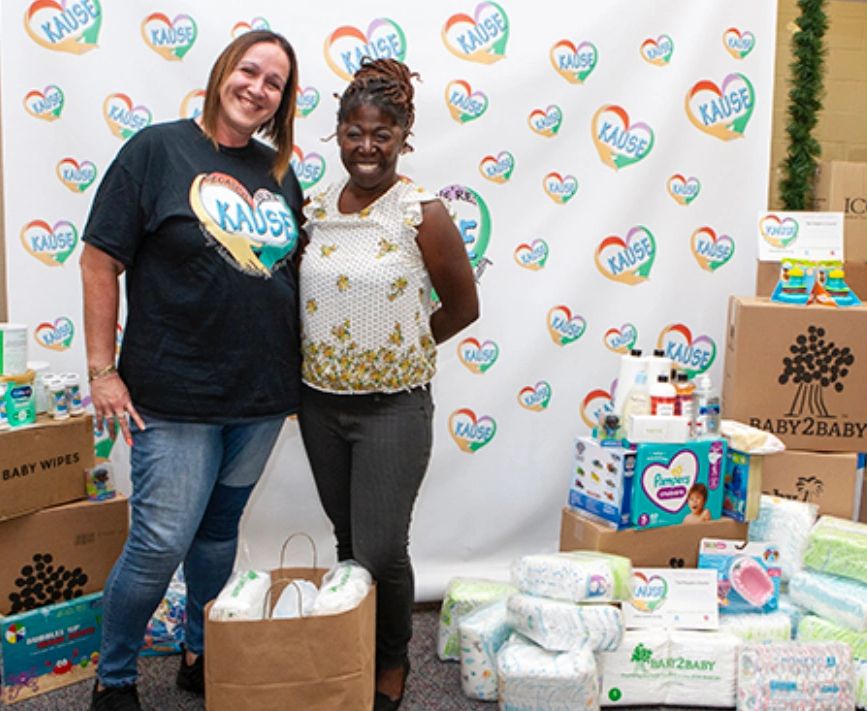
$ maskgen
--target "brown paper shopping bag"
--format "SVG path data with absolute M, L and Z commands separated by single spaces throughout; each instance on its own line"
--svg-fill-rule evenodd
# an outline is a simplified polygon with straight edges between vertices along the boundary
M 207 711 L 370 711 L 373 704 L 375 678 L 375 585 L 358 607 L 340 614 L 281 619 L 210 621 L 211 602 L 205 607 L 205 675 Z M 317 567 L 314 548 L 314 565 L 309 568 L 284 568 L 281 552 L 281 567 L 272 571 L 272 594 L 266 603 L 268 615 L 290 579 L 307 579 L 318 585 L 327 570 Z

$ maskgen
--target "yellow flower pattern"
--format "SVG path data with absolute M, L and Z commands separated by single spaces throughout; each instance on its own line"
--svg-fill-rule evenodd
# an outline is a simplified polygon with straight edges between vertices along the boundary
M 318 309 L 318 305 L 316 300 L 311 298 L 306 301 L 305 307 L 307 314 L 314 314 Z
M 389 301 L 393 301 L 403 295 L 409 282 L 405 277 L 400 277 L 391 282 L 390 290 L 387 296 Z
M 350 287 L 350 281 L 348 276 L 344 275 L 339 275 L 337 279 L 337 287 L 340 292 L 346 292 Z
M 395 252 L 399 249 L 398 245 L 382 237 L 379 242 L 379 249 L 376 258 L 381 259 L 385 256 L 390 253 Z

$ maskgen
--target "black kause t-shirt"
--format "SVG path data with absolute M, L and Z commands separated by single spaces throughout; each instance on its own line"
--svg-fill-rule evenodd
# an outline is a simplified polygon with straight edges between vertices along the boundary
M 302 194 L 292 169 L 279 186 L 270 173 L 275 151 L 254 139 L 244 148 L 215 147 L 191 119 L 147 127 L 127 142 L 106 173 L 95 198 L 83 239 L 123 263 L 126 268 L 127 317 L 118 367 L 134 404 L 144 412 L 170 419 L 209 422 L 228 422 L 277 416 L 298 410 L 300 374 L 297 276 L 291 258 L 297 246 Z

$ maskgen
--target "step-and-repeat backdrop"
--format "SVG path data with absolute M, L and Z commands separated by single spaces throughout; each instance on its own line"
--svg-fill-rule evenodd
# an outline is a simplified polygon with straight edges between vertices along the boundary
M 753 292 L 756 213 L 767 206 L 776 3 L 750 0 L 639 0 L 530 2 L 458 0 L 431 2 L 321 0 L 314 5 L 267 0 L 239 3 L 184 0 L 3 0 L 2 13 L 2 124 L 7 282 L 10 320 L 28 324 L 31 359 L 49 361 L 53 371 L 85 371 L 78 257 L 88 209 L 98 184 L 122 142 L 149 124 L 198 115 L 210 66 L 227 41 L 254 27 L 285 33 L 298 52 L 300 72 L 294 168 L 308 195 L 343 174 L 333 139 L 336 99 L 363 56 L 396 57 L 420 73 L 413 152 L 402 159 L 400 170 L 450 200 L 477 278 L 483 311 L 479 321 L 440 348 L 440 371 L 435 382 L 435 451 L 416 509 L 412 538 L 420 599 L 436 597 L 453 574 L 501 575 L 516 554 L 555 548 L 570 477 L 573 437 L 584 432 L 610 399 L 621 352 L 662 347 L 690 374 L 708 371 L 719 384 L 728 294 Z M 316 498 L 295 422 L 290 420 L 244 519 L 244 558 L 255 565 L 273 565 L 282 536 L 297 529 L 313 533 L 326 561 L 333 559 L 331 531 Z M 118 443 L 112 454 L 122 488 L 128 488 L 128 452 Z

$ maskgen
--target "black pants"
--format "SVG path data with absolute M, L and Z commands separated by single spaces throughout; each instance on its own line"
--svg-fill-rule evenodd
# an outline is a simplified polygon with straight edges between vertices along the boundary
M 412 632 L 411 612 L 414 599 L 414 578 L 408 551 L 408 535 L 413 507 L 429 461 L 432 439 L 432 401 L 428 387 L 393 394 L 341 395 L 324 393 L 305 386 L 299 420 L 303 441 L 312 469 L 321 502 L 334 527 L 339 560 L 354 559 L 370 571 L 377 583 L 377 664 L 379 668 L 394 668 L 403 664 Z

